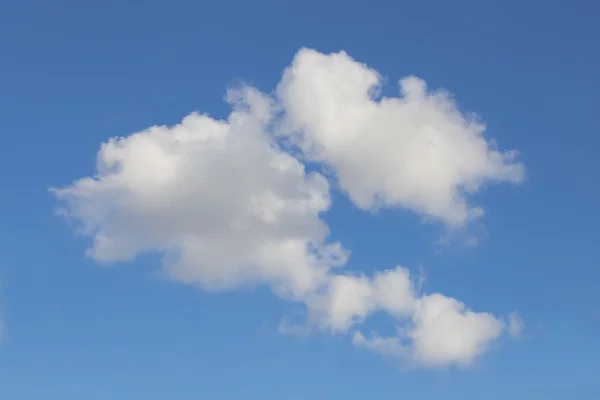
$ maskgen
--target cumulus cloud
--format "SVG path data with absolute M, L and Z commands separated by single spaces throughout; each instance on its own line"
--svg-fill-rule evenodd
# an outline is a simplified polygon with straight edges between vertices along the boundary
M 442 93 L 426 94 L 424 83 L 412 77 L 402 82 L 405 98 L 374 101 L 371 97 L 379 79 L 376 73 L 342 53 L 325 55 L 309 50 L 301 50 L 285 73 L 274 99 L 248 86 L 229 91 L 226 97 L 233 110 L 225 120 L 216 120 L 205 114 L 191 113 L 177 126 L 157 126 L 123 137 L 113 138 L 100 146 L 95 175 L 77 180 L 67 187 L 51 189 L 61 203 L 61 213 L 79 222 L 79 232 L 93 238 L 87 254 L 100 263 L 128 262 L 144 252 L 160 252 L 164 270 L 173 279 L 209 290 L 229 290 L 246 285 L 267 284 L 278 297 L 299 302 L 306 307 L 309 325 L 336 333 L 354 331 L 353 343 L 412 362 L 430 366 L 470 363 L 485 352 L 503 332 L 516 330 L 514 321 L 510 323 L 486 313 L 475 313 L 457 300 L 438 294 L 422 294 L 406 268 L 398 267 L 368 275 L 351 275 L 342 270 L 351 252 L 329 237 L 329 228 L 320 216 L 332 206 L 328 180 L 319 172 L 307 172 L 304 164 L 280 146 L 281 134 L 295 141 L 306 157 L 334 170 L 341 186 L 360 207 L 369 208 L 381 201 L 383 205 L 398 205 L 458 226 L 481 211 L 467 204 L 466 196 L 486 181 L 519 181 L 523 168 L 512 160 L 513 154 L 496 151 L 482 138 L 483 126 L 460 115 L 448 96 Z M 401 328 L 396 338 L 366 337 L 355 329 L 375 312 L 386 312 Z
M 483 214 L 482 207 L 469 204 L 467 197 L 488 182 L 520 182 L 524 175 L 523 165 L 515 160 L 516 151 L 500 152 L 493 143 L 484 139 L 485 126 L 473 116 L 463 114 L 448 93 L 442 90 L 428 91 L 425 81 L 413 76 L 406 77 L 398 81 L 402 97 L 377 99 L 382 79 L 376 71 L 354 60 L 343 52 L 327 55 L 304 48 L 297 54 L 277 88 L 277 94 L 286 111 L 286 119 L 281 134 L 290 138 L 301 150 L 306 158 L 323 164 L 333 170 L 341 187 L 358 207 L 365 209 L 384 207 L 403 207 L 430 219 L 442 221 L 452 228 L 459 227 Z
M 324 303 L 309 303 L 309 310 L 326 316 L 319 321 L 336 330 L 347 331 L 350 326 L 361 323 L 369 315 L 377 311 L 384 311 L 393 316 L 400 325 L 396 337 L 381 337 L 375 334 L 369 339 L 360 331 L 354 332 L 353 343 L 357 346 L 366 348 L 388 357 L 396 357 L 415 365 L 436 367 L 454 364 L 469 366 L 479 356 L 487 351 L 491 343 L 507 330 L 512 334 L 515 315 L 509 314 L 509 323 L 488 313 L 476 313 L 457 300 L 438 293 L 430 294 L 419 294 L 411 278 L 408 270 L 399 266 L 396 269 L 377 273 L 371 280 L 364 277 L 338 276 L 330 278 L 330 286 L 326 292 Z
M 338 243 L 325 244 L 329 229 L 318 216 L 330 206 L 328 183 L 319 173 L 306 173 L 303 164 L 277 148 L 264 129 L 270 118 L 270 100 L 254 90 L 248 88 L 228 94 L 234 110 L 226 121 L 214 120 L 206 115 L 192 114 L 183 119 L 182 123 L 172 127 L 156 126 L 126 137 L 114 138 L 102 145 L 97 157 L 97 175 L 79 180 L 65 188 L 53 190 L 57 197 L 63 201 L 64 212 L 82 223 L 82 231 L 95 237 L 88 254 L 99 262 L 131 261 L 137 254 L 153 250 L 163 251 L 166 271 L 176 279 L 214 289 L 223 289 L 256 282 L 269 282 L 276 291 L 299 298 L 323 282 L 331 267 L 344 262 L 347 254 Z
M 506 320 L 487 313 L 476 313 L 469 309 L 463 303 L 438 293 L 424 296 L 416 300 L 416 306 L 411 317 L 411 322 L 398 329 L 398 335 L 383 338 L 375 333 L 368 339 L 360 330 L 354 333 L 353 342 L 356 346 L 365 348 L 387 357 L 399 358 L 415 365 L 430 367 L 440 367 L 453 364 L 466 367 L 474 363 L 479 356 L 489 350 L 490 345 L 505 332 L 513 336 L 520 335 L 524 325 L 517 313 L 511 313 Z
M 330 277 L 323 293 L 312 296 L 308 299 L 307 303 L 311 319 L 320 325 L 334 331 L 346 331 L 352 326 L 363 321 L 375 311 L 384 311 L 396 317 L 404 317 L 414 312 L 416 301 L 416 291 L 407 269 L 398 266 L 395 270 L 389 270 L 375 273 L 371 279 L 365 276 L 337 275 Z

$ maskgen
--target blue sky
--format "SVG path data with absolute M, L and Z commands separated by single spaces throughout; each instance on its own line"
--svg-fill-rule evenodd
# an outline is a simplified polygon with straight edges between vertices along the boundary
M 600 10 L 593 1 L 496 1 L 348 2 L 330 1 L 134 2 L 4 1 L 0 4 L 0 129 L 2 136 L 0 216 L 0 399 L 247 399 L 251 400 L 392 399 L 592 399 L 600 396 L 600 322 L 598 284 L 600 170 L 597 166 L 600 55 L 595 50 L 600 33 L 594 18 Z M 192 115 L 183 126 L 172 128 L 195 110 L 227 123 Z M 379 84 L 379 94 L 369 98 L 369 84 Z M 112 136 L 125 138 L 97 152 Z M 227 91 L 238 100 L 233 106 L 224 101 Z M 54 213 L 61 206 L 72 221 Z M 396 83 L 406 77 L 404 96 Z M 165 126 L 132 137 L 154 125 Z M 508 150 L 519 151 L 515 159 L 506 156 Z M 97 176 L 90 185 L 77 180 Z

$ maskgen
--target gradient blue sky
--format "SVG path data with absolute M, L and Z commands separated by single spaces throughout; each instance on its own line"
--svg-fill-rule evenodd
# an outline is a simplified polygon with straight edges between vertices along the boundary
M 371 1 L 237 1 L 101 2 L 4 0 L 0 2 L 0 130 L 2 141 L 0 161 L 0 309 L 2 332 L 0 343 L 0 398 L 14 400 L 45 399 L 201 399 L 290 400 L 369 399 L 530 400 L 595 399 L 600 397 L 600 315 L 599 228 L 600 170 L 598 166 L 600 83 L 598 4 L 592 1 Z M 384 211 L 374 216 L 354 209 L 344 194 L 334 191 L 334 207 L 324 216 L 335 238 L 353 251 L 348 266 L 368 272 L 400 263 L 416 273 L 421 266 L 427 270 L 426 289 L 456 297 L 474 309 L 504 315 L 518 309 L 527 326 L 521 339 L 500 341 L 471 368 L 400 370 L 394 362 L 352 345 L 347 335 L 335 336 L 316 332 L 302 339 L 276 332 L 281 319 L 298 311 L 299 305 L 277 299 L 265 287 L 210 293 L 158 277 L 159 259 L 151 254 L 107 269 L 84 257 L 90 238 L 77 237 L 66 222 L 52 213 L 57 202 L 48 189 L 94 173 L 94 159 L 100 144 L 113 136 L 124 136 L 156 124 L 175 124 L 195 109 L 225 118 L 230 110 L 223 98 L 226 88 L 242 79 L 267 92 L 272 91 L 301 46 L 327 53 L 342 50 L 380 72 L 388 80 L 383 92 L 396 95 L 395 80 L 415 73 L 433 88 L 445 88 L 455 94 L 461 108 L 479 114 L 501 147 L 519 150 L 528 175 L 523 185 L 491 185 L 473 198 L 486 209 L 484 239 L 474 249 L 436 245 L 444 230 L 438 224 L 424 224 L 411 212 Z

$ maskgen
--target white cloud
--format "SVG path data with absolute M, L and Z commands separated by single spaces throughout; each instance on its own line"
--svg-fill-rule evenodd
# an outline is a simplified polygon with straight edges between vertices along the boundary
M 309 310 L 326 316 L 321 318 L 322 323 L 334 330 L 347 331 L 350 327 L 363 321 L 370 314 L 376 311 L 385 311 L 394 317 L 399 326 L 398 335 L 393 337 L 381 337 L 376 334 L 369 340 L 359 331 L 355 332 L 353 339 L 355 345 L 369 349 L 388 357 L 398 357 L 408 362 L 425 366 L 436 367 L 452 364 L 469 365 L 488 350 L 489 345 L 505 331 L 507 327 L 504 321 L 488 313 L 477 313 L 470 310 L 462 303 L 455 299 L 439 294 L 422 295 L 418 293 L 407 269 L 398 267 L 394 270 L 377 273 L 372 280 L 364 277 L 336 276 L 331 278 L 324 302 L 314 304 L 309 302 Z
M 381 337 L 375 334 L 370 338 L 365 337 L 360 331 L 356 331 L 352 338 L 352 343 L 356 346 L 365 348 L 379 354 L 383 357 L 390 358 L 396 358 L 402 360 L 410 359 L 410 355 L 408 347 L 402 343 L 399 336 L 389 337 Z
M 346 254 L 339 244 L 324 244 L 329 229 L 318 216 L 330 206 L 327 180 L 317 173 L 307 174 L 302 164 L 276 147 L 264 130 L 270 116 L 269 100 L 251 88 L 229 94 L 235 109 L 226 121 L 217 121 L 205 115 L 191 114 L 174 127 L 156 126 L 123 138 L 114 138 L 103 144 L 98 154 L 96 177 L 80 179 L 69 187 L 54 190 L 57 197 L 64 201 L 65 211 L 83 224 L 83 232 L 94 236 L 93 246 L 88 251 L 89 255 L 99 262 L 129 261 L 142 252 L 156 250 L 165 252 L 165 266 L 168 273 L 177 279 L 212 289 L 231 288 L 245 283 L 268 282 L 277 292 L 299 298 L 323 282 L 331 267 L 344 262 Z
M 433 294 L 420 299 L 413 318 L 414 327 L 407 333 L 414 343 L 413 358 L 424 364 L 436 366 L 450 363 L 469 364 L 473 362 L 477 356 L 485 352 L 492 341 L 500 336 L 505 328 L 503 321 L 488 313 L 477 313 L 467 309 L 465 305 L 455 299 L 438 294 Z
M 488 182 L 521 182 L 524 172 L 523 165 L 515 161 L 516 152 L 501 152 L 482 136 L 486 127 L 475 118 L 463 114 L 445 91 L 428 92 L 424 80 L 411 76 L 399 80 L 402 97 L 376 99 L 381 79 L 377 72 L 354 60 L 343 52 L 327 55 L 304 48 L 296 56 L 291 66 L 286 70 L 277 90 L 278 96 L 285 108 L 286 120 L 281 133 L 290 137 L 308 159 L 322 163 L 334 171 L 341 187 L 361 209 L 370 209 L 381 207 L 404 207 L 430 219 L 440 220 L 452 227 L 459 227 L 483 214 L 483 208 L 469 204 L 467 197 Z
M 234 109 L 226 120 L 216 120 L 201 114 L 190 114 L 176 127 L 158 126 L 104 143 L 98 152 L 96 174 L 53 191 L 63 206 L 62 212 L 80 223 L 80 232 L 94 238 L 87 255 L 102 263 L 126 262 L 147 251 L 164 253 L 163 268 L 172 278 L 210 290 L 228 290 L 244 285 L 267 284 L 278 296 L 305 304 L 310 325 L 334 332 L 349 332 L 375 312 L 386 312 L 402 328 L 398 337 L 369 339 L 357 332 L 353 343 L 428 366 L 470 363 L 483 353 L 507 329 L 504 321 L 485 313 L 473 313 L 457 300 L 439 294 L 421 295 L 404 267 L 377 272 L 371 276 L 345 274 L 342 269 L 350 253 L 339 243 L 329 240 L 329 228 L 319 216 L 331 207 L 328 181 L 319 173 L 307 173 L 303 164 L 279 147 L 271 129 L 277 110 L 283 105 L 287 127 L 303 129 L 300 143 L 306 155 L 335 169 L 342 186 L 358 204 L 368 209 L 378 198 L 386 205 L 400 205 L 451 224 L 461 224 L 479 211 L 466 203 L 466 190 L 473 191 L 486 180 L 519 181 L 523 168 L 493 149 L 481 137 L 482 126 L 467 122 L 444 94 L 425 95 L 422 82 L 412 78 L 402 82 L 407 99 L 372 101 L 367 94 L 379 80 L 375 73 L 341 53 L 327 56 L 305 49 L 298 54 L 279 87 L 277 100 L 248 87 L 229 92 L 227 98 Z M 280 330 L 300 332 L 287 323 Z M 438 140 L 435 150 L 423 141 Z
M 322 294 L 316 294 L 307 301 L 311 319 L 323 327 L 336 331 L 346 331 L 352 326 L 363 321 L 371 314 L 376 311 L 385 311 L 396 317 L 404 317 L 411 314 L 414 310 L 416 298 L 415 288 L 410 278 L 408 269 L 398 267 L 394 270 L 389 270 L 376 273 L 373 278 L 362 276 L 338 275 L 330 277 L 327 285 Z

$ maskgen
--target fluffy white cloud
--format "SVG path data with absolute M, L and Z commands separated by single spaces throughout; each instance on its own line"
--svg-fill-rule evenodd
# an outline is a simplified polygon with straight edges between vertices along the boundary
M 307 303 L 311 319 L 323 327 L 336 331 L 347 331 L 351 326 L 363 321 L 371 314 L 376 311 L 385 311 L 396 317 L 404 317 L 414 312 L 416 303 L 416 292 L 408 270 L 398 266 L 395 270 L 389 270 L 376 273 L 372 279 L 364 276 L 337 275 L 330 277 L 323 293 L 310 297 Z
M 371 279 L 363 277 L 341 276 L 332 277 L 325 295 L 321 302 L 309 302 L 309 311 L 320 316 L 320 323 L 338 331 L 347 331 L 350 326 L 360 323 L 370 314 L 377 311 L 385 311 L 394 317 L 400 326 L 397 337 L 381 337 L 376 334 L 371 338 L 367 338 L 358 330 L 352 338 L 355 345 L 369 349 L 388 357 L 397 357 L 414 364 L 435 367 L 452 364 L 469 365 L 480 355 L 486 352 L 490 344 L 508 329 L 509 334 L 513 334 L 513 324 L 519 319 L 515 313 L 509 314 L 509 323 L 488 313 L 477 313 L 470 310 L 462 303 L 457 300 L 438 293 L 425 295 L 419 294 L 410 278 L 408 270 L 399 266 L 395 269 L 378 273 Z
M 454 362 L 465 364 L 471 363 L 477 356 L 485 351 L 489 343 L 503 332 L 505 325 L 501 320 L 487 313 L 476 313 L 466 308 L 464 304 L 454 299 L 438 294 L 421 297 L 413 317 L 414 327 L 407 333 L 414 343 L 413 358 L 425 364 L 442 365 Z
M 88 251 L 90 256 L 101 262 L 129 261 L 142 252 L 155 250 L 164 251 L 166 271 L 175 278 L 207 288 L 222 289 L 248 283 L 267 282 L 277 291 L 298 298 L 313 290 L 324 281 L 330 267 L 344 262 L 346 254 L 339 244 L 324 244 L 329 228 L 319 219 L 319 214 L 329 208 L 330 200 L 327 181 L 318 173 L 307 174 L 302 164 L 277 148 L 265 131 L 271 113 L 269 99 L 251 88 L 228 94 L 234 109 L 227 121 L 217 121 L 205 115 L 191 114 L 174 127 L 156 126 L 124 138 L 114 138 L 102 145 L 97 157 L 97 175 L 79 180 L 68 187 L 53 191 L 64 203 L 66 213 L 82 223 L 83 232 L 94 236 L 93 246 Z
M 448 93 L 442 91 L 428 92 L 424 80 L 410 76 L 399 80 L 402 97 L 376 99 L 381 79 L 375 71 L 355 61 L 343 52 L 326 55 L 313 50 L 303 49 L 296 56 L 292 64 L 285 72 L 276 92 L 286 111 L 286 120 L 281 133 L 290 137 L 308 159 L 322 163 L 334 171 L 341 186 L 357 206 L 363 209 L 382 207 L 403 207 L 428 218 L 440 220 L 452 227 L 459 227 L 483 214 L 483 208 L 469 205 L 467 195 L 476 192 L 484 183 L 496 181 L 517 182 L 523 180 L 524 170 L 523 165 L 515 161 L 516 152 L 502 152 L 484 138 L 485 126 L 476 119 L 461 112 Z
M 113 138 L 102 145 L 97 156 L 96 175 L 78 180 L 66 187 L 52 190 L 63 205 L 61 212 L 79 222 L 81 232 L 94 238 L 87 255 L 102 263 L 128 262 L 141 253 L 157 251 L 163 254 L 163 268 L 174 279 L 210 290 L 227 290 L 243 285 L 268 284 L 276 295 L 305 304 L 310 325 L 334 332 L 349 332 L 375 312 L 387 312 L 402 328 L 398 337 L 368 339 L 357 331 L 353 343 L 429 366 L 469 363 L 488 349 L 490 343 L 506 331 L 516 331 L 516 321 L 509 324 L 489 314 L 472 312 L 458 301 L 439 294 L 421 295 L 404 267 L 354 277 L 342 271 L 350 252 L 329 238 L 329 228 L 319 216 L 331 207 L 328 181 L 319 173 L 308 173 L 302 163 L 281 148 L 271 127 L 282 106 L 285 124 L 278 126 L 277 133 L 287 135 L 299 128 L 300 136 L 292 135 L 308 157 L 335 169 L 340 183 L 355 202 L 366 209 L 381 200 L 385 205 L 400 205 L 451 224 L 462 224 L 478 210 L 466 204 L 466 194 L 487 180 L 519 181 L 523 167 L 511 161 L 511 156 L 494 151 L 481 136 L 482 126 L 466 120 L 443 93 L 426 94 L 422 82 L 411 78 L 402 82 L 406 98 L 374 101 L 368 96 L 378 81 L 377 74 L 343 54 L 325 55 L 303 49 L 285 74 L 275 100 L 249 87 L 228 92 L 228 100 L 234 109 L 225 121 L 193 113 L 176 126 L 155 126 L 127 137 Z M 426 140 L 438 141 L 434 150 Z
M 399 330 L 398 335 L 391 337 L 381 337 L 375 334 L 372 338 L 367 338 L 359 331 L 354 334 L 353 341 L 355 345 L 369 349 L 388 357 L 398 357 L 420 366 L 437 367 L 452 364 L 467 366 L 471 364 L 488 349 L 489 345 L 505 331 L 506 325 L 504 321 L 488 313 L 476 313 L 466 308 L 464 304 L 454 299 L 438 294 L 432 294 L 418 299 L 416 309 L 412 316 L 412 323 Z

